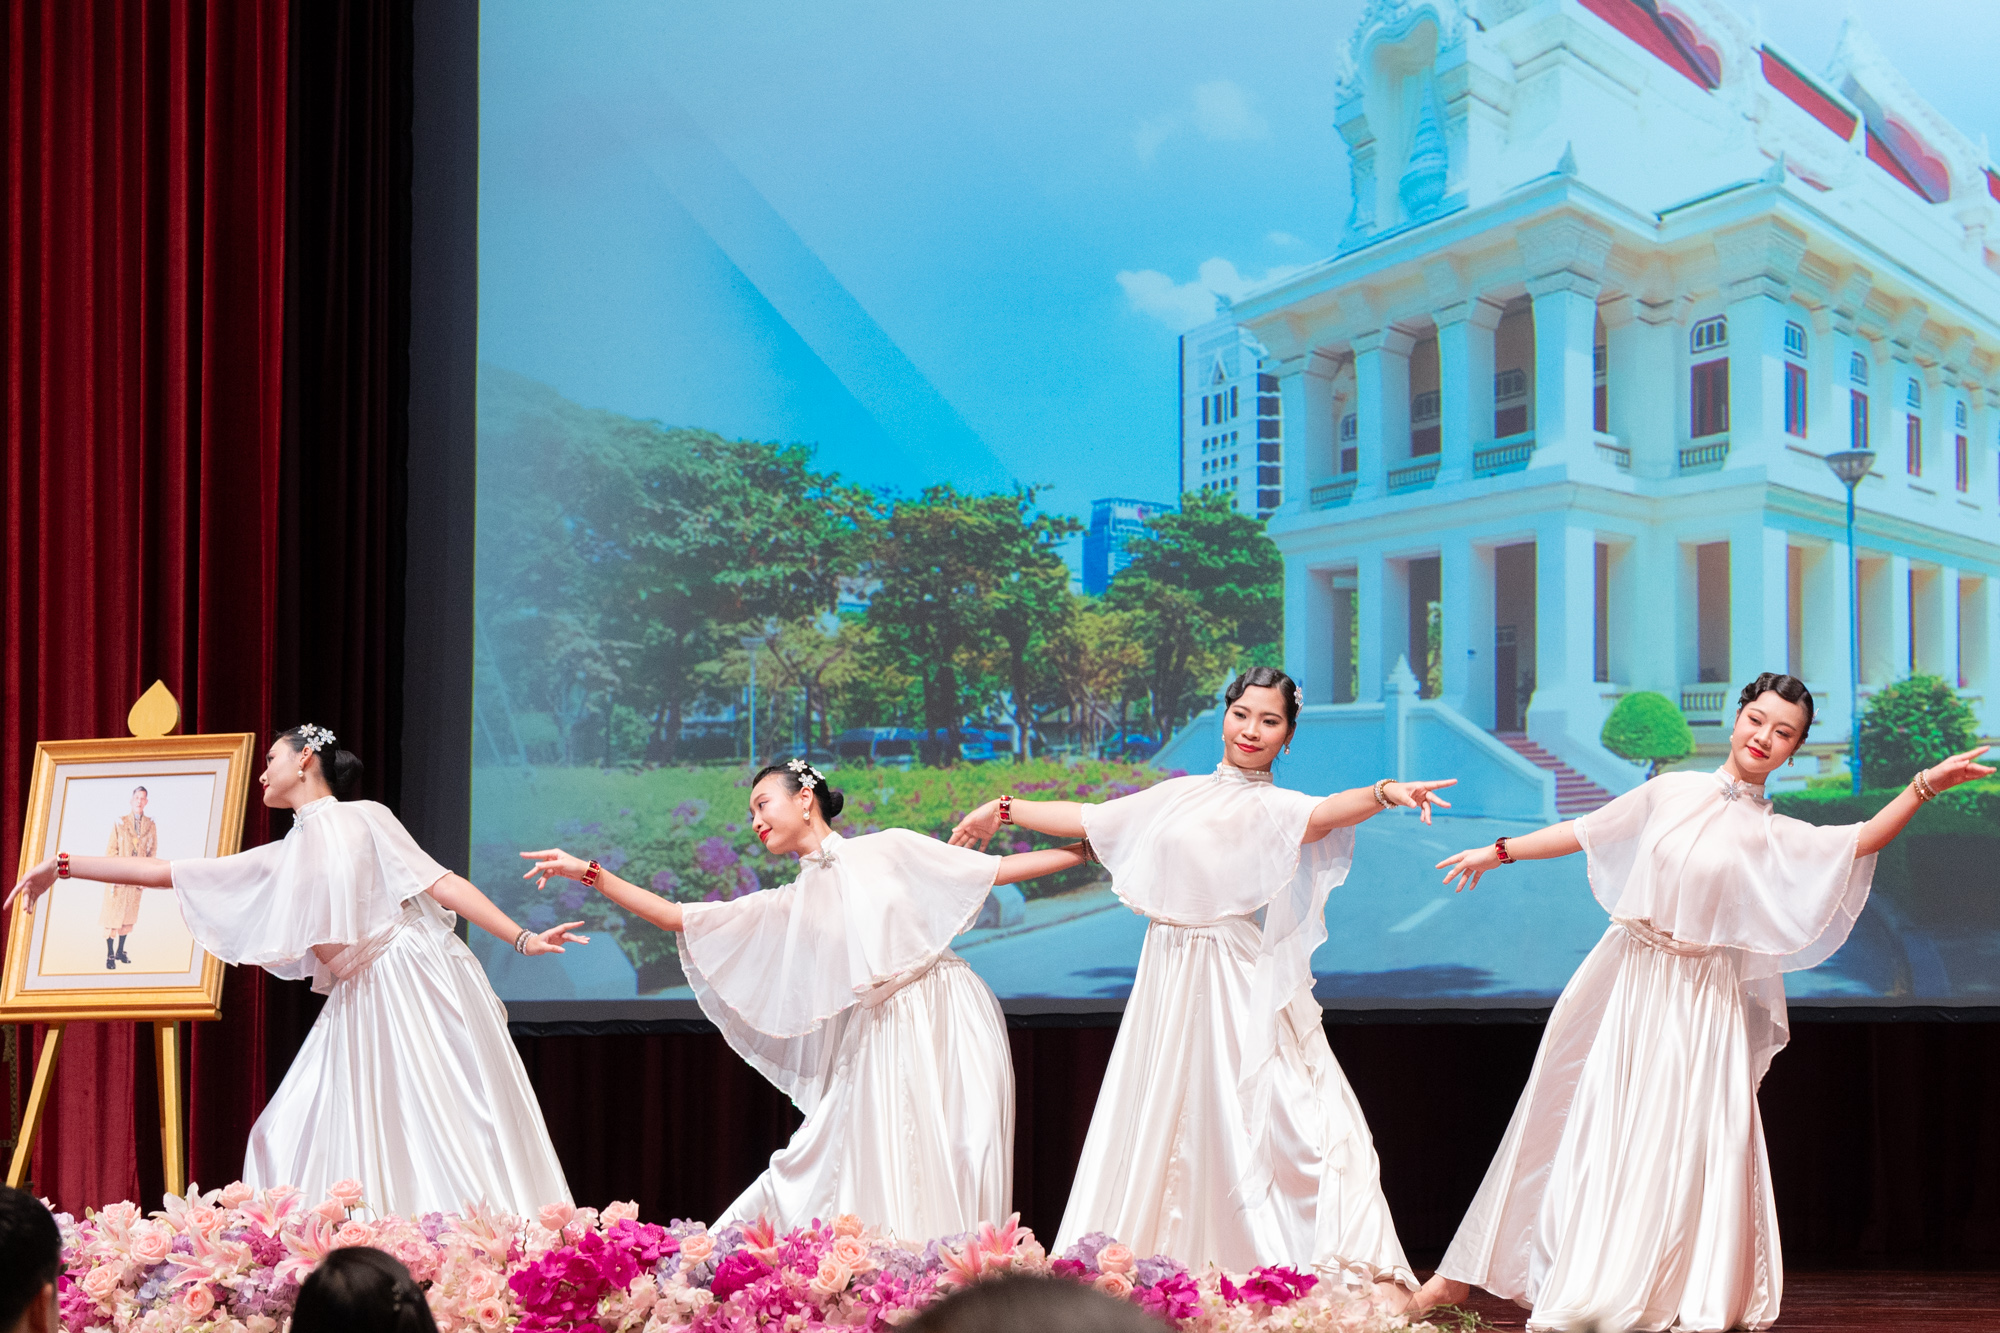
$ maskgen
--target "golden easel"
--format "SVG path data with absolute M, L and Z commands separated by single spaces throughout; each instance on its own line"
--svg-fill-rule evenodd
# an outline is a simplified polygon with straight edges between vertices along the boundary
M 45 1024 L 45 1031 L 5 1181 L 16 1188 L 26 1179 L 33 1144 L 49 1104 L 55 1066 L 70 1021 L 133 1021 L 152 1023 L 159 1085 L 163 1171 L 168 1190 L 178 1194 L 187 1188 L 181 1022 L 218 1019 L 223 972 L 220 961 L 204 955 L 201 984 L 113 991 L 83 989 L 54 992 L 24 988 L 30 932 L 20 904 L 16 905 L 0 979 L 0 1022 Z M 46 853 L 40 842 L 47 826 L 56 770 L 61 765 L 168 759 L 231 760 L 225 790 L 219 854 L 233 852 L 239 845 L 255 737 L 248 733 L 201 736 L 171 736 L 181 717 L 178 702 L 162 682 L 156 682 L 132 707 L 127 720 L 133 739 L 39 743 L 37 749 L 22 848 L 22 874 Z

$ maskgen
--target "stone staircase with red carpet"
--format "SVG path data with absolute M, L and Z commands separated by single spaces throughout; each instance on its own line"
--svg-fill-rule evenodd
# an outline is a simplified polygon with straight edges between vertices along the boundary
M 1556 806 L 1560 817 L 1569 818 L 1593 811 L 1613 799 L 1612 794 L 1563 762 L 1550 752 L 1520 732 L 1495 732 L 1495 737 L 1531 763 L 1554 774 L 1557 782 Z

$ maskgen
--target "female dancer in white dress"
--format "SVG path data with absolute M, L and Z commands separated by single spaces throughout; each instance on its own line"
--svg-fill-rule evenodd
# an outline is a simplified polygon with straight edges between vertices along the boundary
M 767 1218 L 785 1229 L 851 1212 L 912 1241 L 957 1234 L 1010 1213 L 1014 1084 L 1005 1020 L 990 989 L 946 946 L 973 924 L 993 885 L 1029 879 L 1082 864 L 1081 847 L 991 857 L 898 828 L 847 839 L 829 828 L 844 800 L 809 763 L 795 760 L 760 771 L 751 790 L 750 823 L 768 851 L 799 856 L 802 872 L 794 883 L 724 902 L 677 904 L 557 849 L 521 853 L 536 861 L 528 876 L 558 875 L 592 885 L 621 908 L 666 930 L 681 932 L 681 962 L 701 1007 L 736 1052 L 794 1101 L 806 1118 L 800 1129 L 717 1223 Z
M 1419 1294 L 1418 1307 L 1463 1299 L 1473 1284 L 1531 1307 L 1530 1329 L 1718 1330 L 1768 1327 L 1779 1315 L 1783 1268 L 1756 1088 L 1788 1034 L 1782 972 L 1814 966 L 1839 949 L 1866 900 L 1877 853 L 1937 791 L 1995 771 L 1976 762 L 1984 747 L 1934 765 L 1865 824 L 1823 828 L 1773 813 L 1761 784 L 1804 740 L 1813 712 L 1811 694 L 1792 676 L 1765 673 L 1742 691 L 1725 764 L 1716 773 L 1665 773 L 1581 818 L 1456 854 L 1440 864 L 1467 889 L 1502 863 L 1586 852 L 1591 890 L 1612 916 L 1612 925 L 1565 988 L 1550 1018 L 1532 1073 L 1493 1163 L 1435 1277 Z
M 954 841 L 985 843 L 1003 822 L 1058 836 L 1087 835 L 1089 849 L 1112 871 L 1114 892 L 1151 922 L 1055 1248 L 1058 1252 L 1086 1233 L 1106 1232 L 1143 1254 L 1164 1253 L 1195 1267 L 1212 1262 L 1239 1272 L 1263 1264 L 1306 1264 L 1381 1283 L 1384 1303 L 1399 1307 L 1415 1284 L 1381 1192 L 1378 1163 L 1362 1112 L 1326 1041 L 1309 962 L 1326 936 L 1326 896 L 1348 873 L 1354 825 L 1391 806 L 1416 807 L 1427 821 L 1441 782 L 1383 782 L 1320 799 L 1273 785 L 1270 766 L 1295 729 L 1297 687 L 1282 671 L 1256 667 L 1225 691 L 1224 758 L 1213 774 L 1178 778 L 1103 804 L 1022 801 L 1005 796 L 970 813 L 954 832 Z
M 253 1187 L 295 1186 L 316 1200 L 336 1181 L 355 1178 L 375 1211 L 413 1216 L 480 1203 L 530 1217 L 544 1204 L 570 1201 L 567 1186 L 526 1073 L 507 1032 L 505 1012 L 471 951 L 453 934 L 454 912 L 530 955 L 562 952 L 579 921 L 536 932 L 522 930 L 476 888 L 426 855 L 391 812 L 378 803 L 337 799 L 359 775 L 360 763 L 325 730 L 308 725 L 284 732 L 270 748 L 262 777 L 264 805 L 294 811 L 294 825 L 283 839 L 229 857 L 198 859 L 51 857 L 15 886 L 34 902 L 59 876 L 174 890 L 188 931 L 203 948 L 226 963 L 256 965 L 285 980 L 309 979 L 328 999 L 292 1066 L 251 1130 L 242 1179 Z

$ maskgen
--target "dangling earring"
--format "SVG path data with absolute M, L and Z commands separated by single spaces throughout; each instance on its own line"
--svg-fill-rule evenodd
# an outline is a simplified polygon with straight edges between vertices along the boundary
M 298 771 L 298 778 L 300 781 L 304 781 L 306 776 L 306 771 L 302 766 Z
M 1289 755 L 1290 749 L 1291 747 L 1288 741 L 1283 747 L 1281 753 L 1284 755 Z

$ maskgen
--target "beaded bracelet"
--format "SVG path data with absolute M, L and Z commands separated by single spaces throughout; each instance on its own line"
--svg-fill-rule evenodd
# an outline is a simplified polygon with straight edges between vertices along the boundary
M 601 868 L 597 861 L 593 860 L 588 863 L 587 868 L 580 881 L 583 886 L 589 888 L 594 887 L 599 876 Z
M 525 956 L 525 943 L 532 933 L 529 929 L 522 929 L 513 944 L 514 951 Z
M 998 798 L 998 813 L 999 821 L 1004 824 L 1012 824 L 1011 811 L 1012 794 L 1004 794 Z
M 56 859 L 56 876 L 60 879 L 66 879 L 71 877 L 70 858 L 68 852 L 58 852 Z
M 1920 769 L 1913 777 L 1911 784 L 1913 790 L 1920 804 L 1926 803 L 1934 798 L 1939 794 L 1929 781 L 1926 769 Z
M 1504 835 L 1496 838 L 1495 851 L 1498 858 L 1503 864 L 1513 864 L 1513 858 L 1508 855 L 1506 848 L 1507 839 Z
M 1386 797 L 1385 788 L 1394 779 L 1385 778 L 1377 780 L 1372 789 L 1374 797 L 1381 809 L 1388 809 L 1393 803 Z

